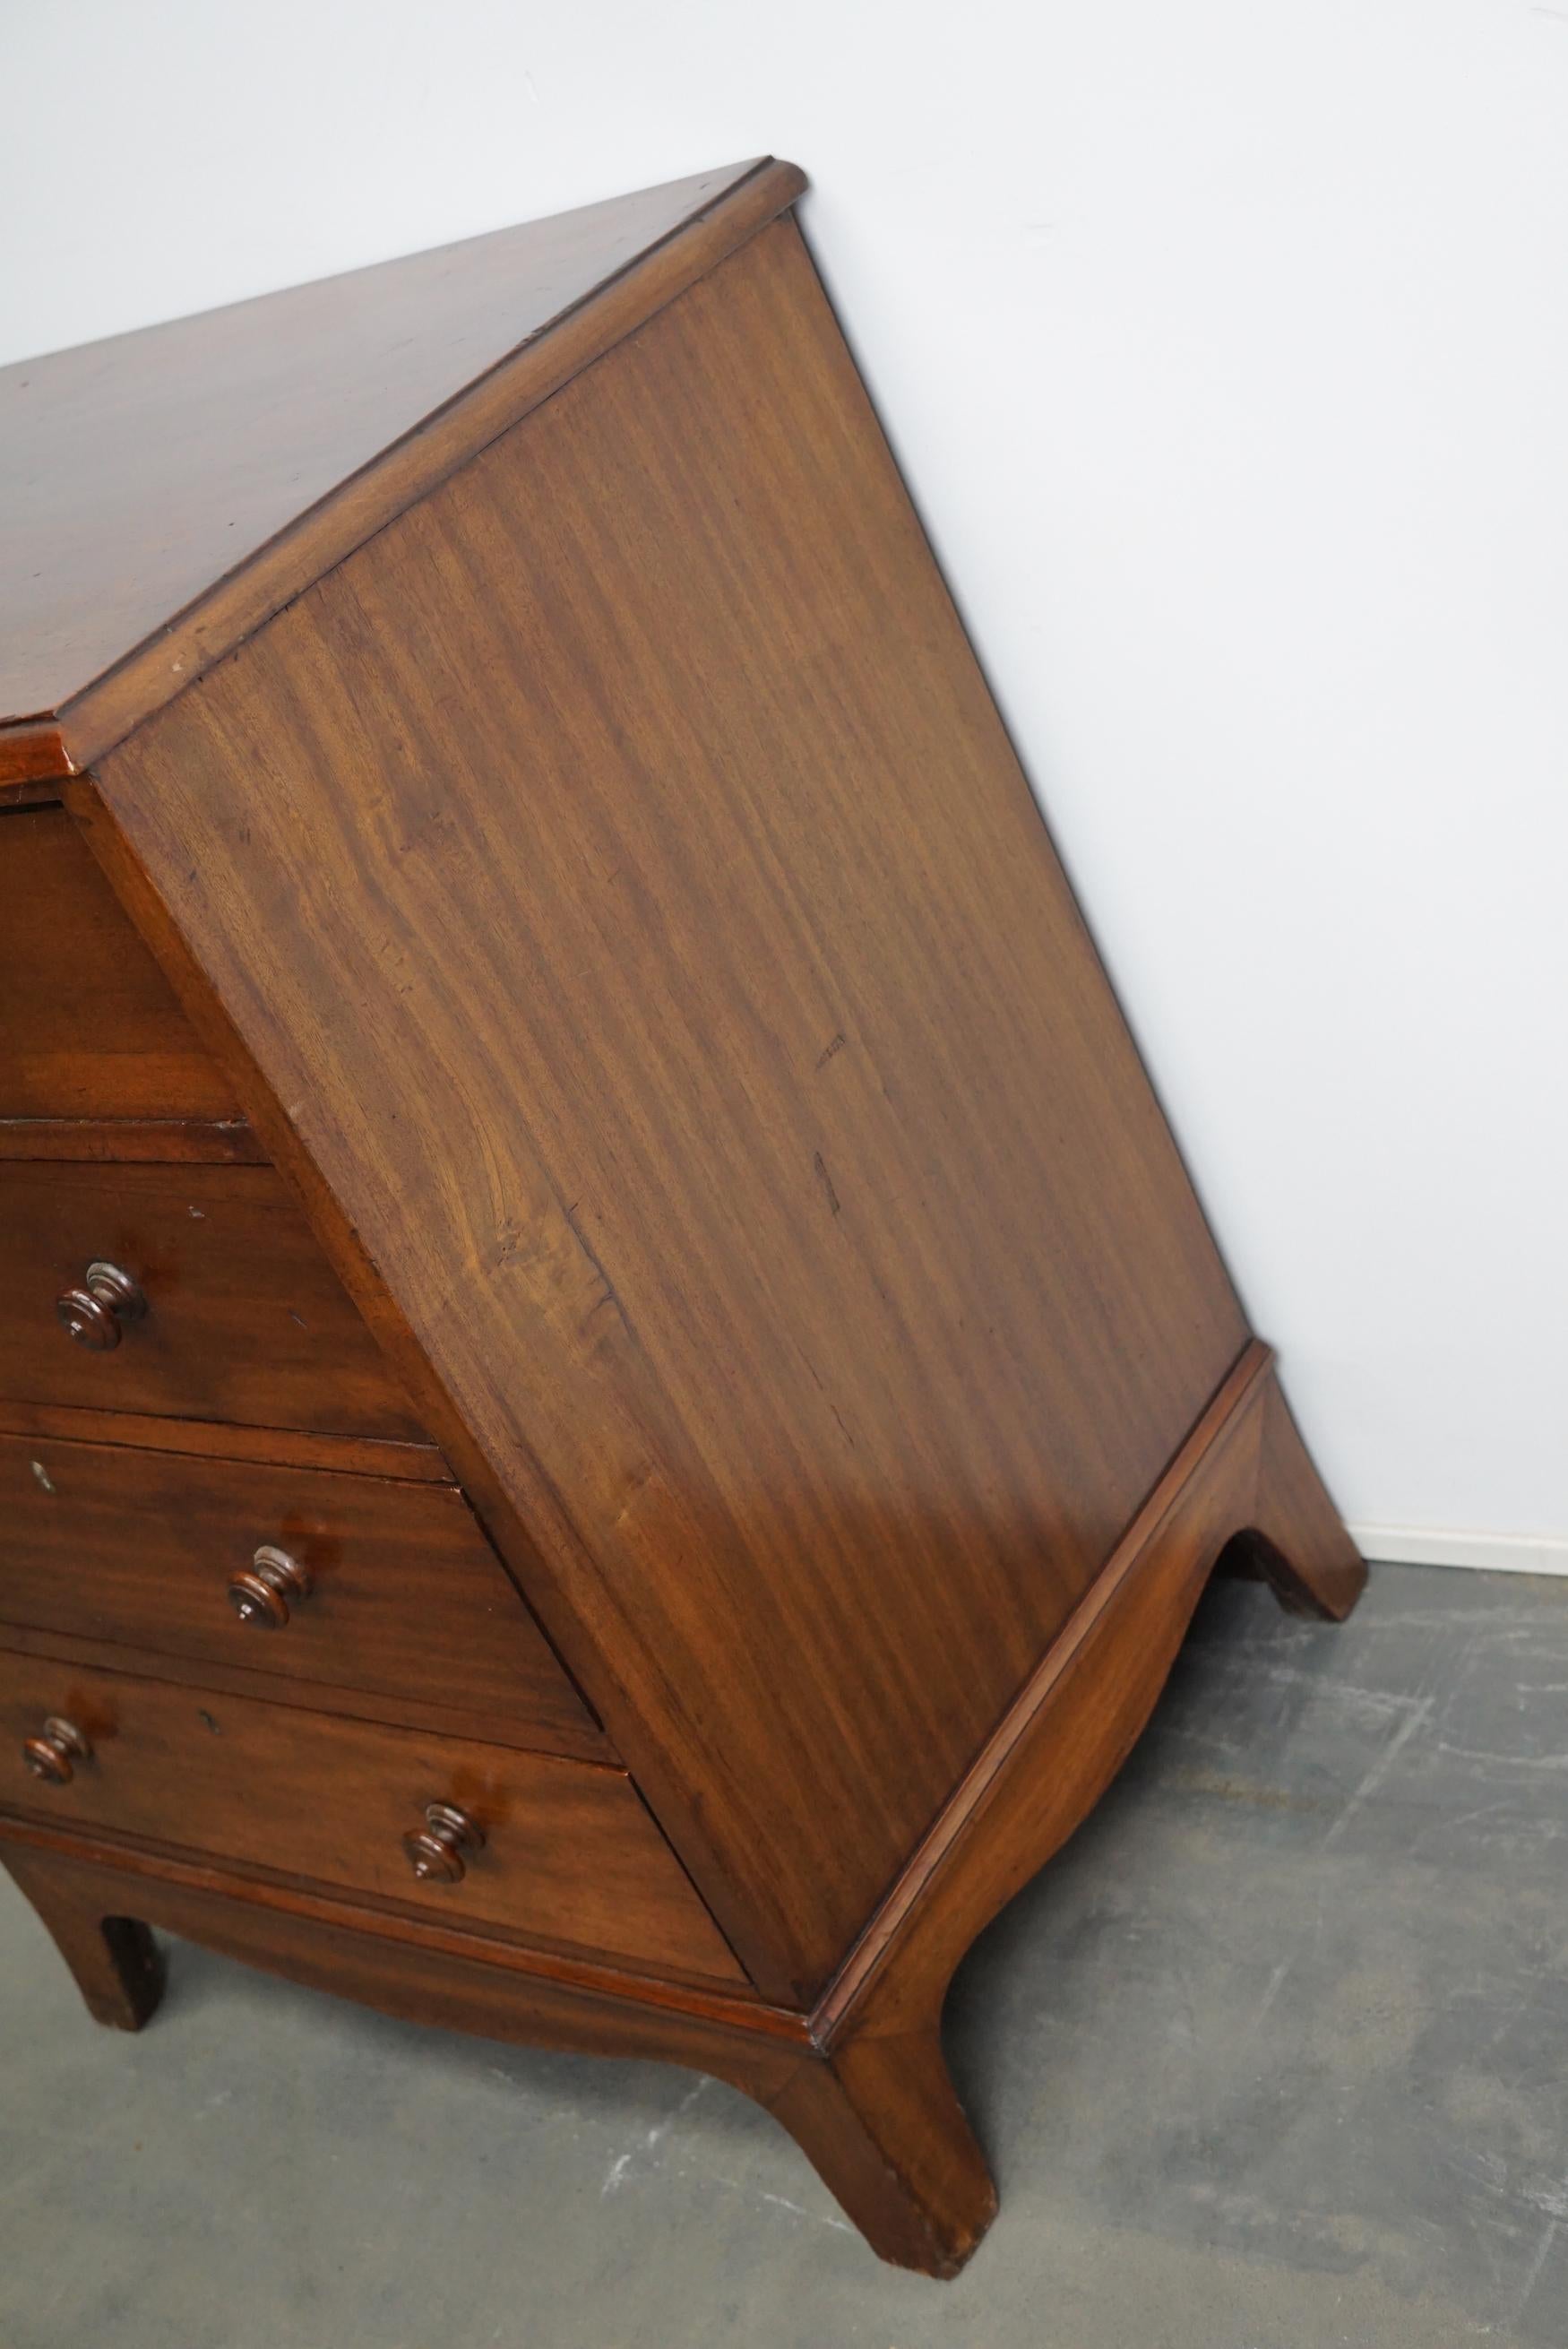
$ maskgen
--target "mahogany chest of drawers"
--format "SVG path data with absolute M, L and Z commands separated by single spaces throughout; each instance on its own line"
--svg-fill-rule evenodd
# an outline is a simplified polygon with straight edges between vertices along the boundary
M 0 1850 L 102 2020 L 136 2028 L 157 2002 L 155 1925 L 400 2013 L 527 2040 L 660 2055 L 719 2074 L 773 2109 L 885 2257 L 951 2274 L 988 2223 L 993 2189 L 942 2064 L 940 2004 L 964 1948 L 1090 1807 L 1141 1728 L 1214 1564 L 1267 1575 L 1286 1602 L 1343 1615 L 1363 1576 L 1245 1322 L 792 219 L 800 175 L 764 161 L 1 373 L 5 573 L 0 591 Z

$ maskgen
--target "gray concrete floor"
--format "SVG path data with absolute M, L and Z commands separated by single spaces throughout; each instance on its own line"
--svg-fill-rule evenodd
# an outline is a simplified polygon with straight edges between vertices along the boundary
M 1289 1621 L 1253 1587 L 1212 1589 L 1147 1739 L 1089 1825 L 985 1937 L 958 1977 L 948 2013 L 953 2066 L 1000 2178 L 1002 2215 L 963 2278 L 944 2287 L 879 2266 L 778 2128 L 730 2090 L 675 2070 L 500 2047 L 405 2027 L 177 1945 L 164 2011 L 139 2039 L 95 2030 L 33 1918 L 5 1885 L 0 1918 L 0 2341 L 5 2349 L 1416 2349 L 1568 2342 L 1568 1584 L 1386 1567 L 1343 1631 Z

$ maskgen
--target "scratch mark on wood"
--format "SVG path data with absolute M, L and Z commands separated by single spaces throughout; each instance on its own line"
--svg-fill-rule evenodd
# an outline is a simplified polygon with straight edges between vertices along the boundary
M 841 1204 L 821 1154 L 814 1154 L 814 1167 L 822 1185 L 832 1213 L 836 1217 L 841 1212 Z
M 579 1246 L 590 1262 L 602 1286 L 603 1299 L 613 1309 L 632 1342 L 640 1349 L 640 1340 L 627 1310 L 596 1251 L 586 1236 L 578 1216 L 579 1201 L 571 1207 L 562 1206 L 562 1214 Z

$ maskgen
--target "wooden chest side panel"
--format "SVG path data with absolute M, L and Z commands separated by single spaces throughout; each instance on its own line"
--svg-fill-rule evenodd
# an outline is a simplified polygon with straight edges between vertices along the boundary
M 530 1596 L 766 1991 L 818 1987 L 1125 1528 L 1243 1344 L 1243 1321 L 1054 854 L 794 226 L 773 227 L 358 553 L 104 763 L 98 787 L 121 836 L 102 853 L 143 867 L 273 1096 L 246 1103 L 280 1156 L 295 1136 L 324 1185 L 323 1231 L 346 1266 L 377 1267 L 430 1371 L 420 1408 L 480 1502 L 526 1517 Z

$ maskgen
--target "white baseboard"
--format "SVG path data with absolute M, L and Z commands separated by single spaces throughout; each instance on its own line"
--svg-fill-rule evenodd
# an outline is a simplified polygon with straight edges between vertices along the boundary
M 1353 1524 L 1347 1528 L 1368 1561 L 1420 1564 L 1543 1575 L 1568 1576 L 1568 1537 L 1524 1536 Z

